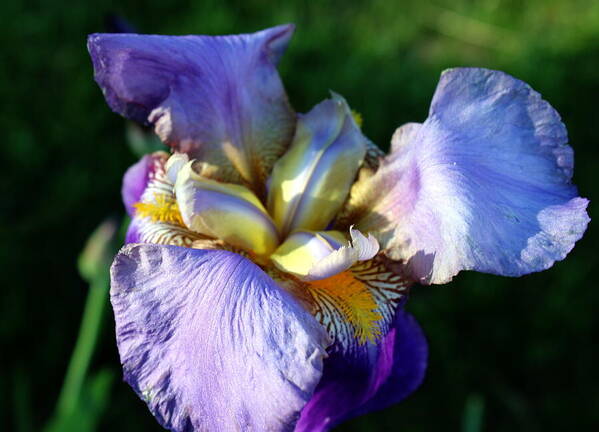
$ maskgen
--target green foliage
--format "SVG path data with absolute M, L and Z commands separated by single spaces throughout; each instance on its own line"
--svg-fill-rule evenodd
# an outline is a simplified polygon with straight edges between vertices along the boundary
M 102 369 L 87 379 L 82 391 L 71 411 L 62 415 L 58 415 L 51 420 L 44 430 L 46 432 L 70 432 L 91 431 L 96 430 L 103 414 L 108 404 L 111 390 L 114 380 L 115 370 Z
M 104 30 L 104 13 L 119 12 L 142 32 L 172 34 L 219 34 L 251 31 L 284 22 L 295 22 L 298 29 L 280 68 L 292 105 L 302 113 L 327 96 L 329 88 L 343 95 L 364 118 L 364 133 L 386 149 L 393 130 L 403 122 L 424 120 L 440 72 L 447 67 L 469 65 L 501 69 L 531 84 L 563 115 L 577 158 L 575 178 L 583 196 L 591 198 L 591 218 L 596 208 L 593 193 L 599 187 L 597 108 L 599 89 L 599 2 L 588 0 L 451 0 L 293 1 L 273 3 L 264 0 L 144 1 L 106 2 L 46 2 L 14 0 L 3 5 L 0 124 L 5 136 L 0 157 L 4 195 L 0 211 L 0 230 L 3 296 L 0 304 L 2 352 L 0 407 L 1 430 L 40 430 L 53 413 L 77 334 L 87 291 L 87 281 L 78 276 L 76 260 L 82 244 L 106 214 L 124 214 L 119 195 L 122 174 L 136 158 L 127 146 L 125 121 L 110 112 L 95 82 L 85 46 L 86 34 Z M 599 422 L 596 361 L 599 349 L 593 344 L 599 301 L 593 282 L 598 265 L 596 229 L 592 226 L 567 259 L 545 272 L 515 279 L 463 273 L 450 286 L 415 288 L 407 308 L 418 318 L 430 339 L 430 370 L 423 387 L 403 404 L 355 420 L 340 428 L 345 431 L 371 431 L 502 430 L 590 430 Z M 161 430 L 126 383 L 111 383 L 110 377 L 121 375 L 111 319 L 107 319 L 89 370 L 102 371 L 83 382 L 75 417 L 51 424 L 48 431 L 69 431 L 69 423 L 82 430 L 143 431 Z M 475 429 L 478 414 L 482 420 L 482 429 Z

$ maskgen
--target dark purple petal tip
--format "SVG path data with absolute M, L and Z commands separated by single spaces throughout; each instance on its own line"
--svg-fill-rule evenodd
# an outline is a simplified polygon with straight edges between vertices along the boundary
M 385 408 L 399 402 L 407 397 L 421 385 L 425 375 L 428 357 L 428 346 L 423 331 L 412 316 L 399 309 L 389 332 L 376 346 L 371 344 L 364 346 L 356 356 L 346 356 L 335 353 L 325 360 L 323 376 L 312 398 L 303 411 L 295 432 L 316 432 L 327 431 L 343 422 L 360 415 Z

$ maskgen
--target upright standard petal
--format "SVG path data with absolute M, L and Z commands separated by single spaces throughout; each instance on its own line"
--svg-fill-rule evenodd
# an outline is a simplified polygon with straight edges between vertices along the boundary
M 414 125 L 399 134 L 392 153 L 374 176 L 355 186 L 349 204 L 362 219 L 355 226 L 363 231 L 374 232 L 389 256 L 404 263 L 410 276 L 423 283 L 444 283 L 461 270 L 474 270 L 509 276 L 516 276 L 549 268 L 556 261 L 564 258 L 584 232 L 589 220 L 586 212 L 587 200 L 579 197 L 576 188 L 570 183 L 573 169 L 573 151 L 567 144 L 567 132 L 556 111 L 525 83 L 503 73 L 489 70 L 460 68 L 444 72 L 435 94 L 428 119 L 420 126 Z
M 162 140 L 173 148 L 205 163 L 214 176 L 229 181 L 242 180 L 256 186 L 266 179 L 274 162 L 285 150 L 293 135 L 295 116 L 289 104 L 275 65 L 285 49 L 293 31 L 293 26 L 287 25 L 272 28 L 252 34 L 229 36 L 170 36 L 119 34 L 94 34 L 89 37 L 88 44 L 94 67 L 96 80 L 102 89 L 109 105 L 115 112 L 139 122 L 154 125 L 155 130 Z
M 288 294 L 282 290 L 256 266 L 241 256 L 225 251 L 208 251 L 156 245 L 129 245 L 118 254 L 112 266 L 111 299 L 115 313 L 117 340 L 125 379 L 146 403 L 161 425 L 173 431 L 224 430 L 288 431 L 293 429 L 301 410 L 310 398 L 322 374 L 322 362 L 327 341 L 321 326 Z
M 326 229 L 346 200 L 348 193 L 366 153 L 367 140 L 361 133 L 352 116 L 351 111 L 344 99 L 334 93 L 332 98 L 317 105 L 307 114 L 299 118 L 295 135 L 290 150 L 275 164 L 269 185 L 268 208 L 281 232 L 285 235 L 296 229 L 317 231 Z
M 402 310 L 398 310 L 390 331 L 377 345 L 368 344 L 353 356 L 334 354 L 325 360 L 323 376 L 312 398 L 303 410 L 295 432 L 317 432 L 326 431 L 351 418 L 373 411 L 383 409 L 402 400 L 418 388 L 423 381 L 427 365 L 428 349 L 424 334 L 414 318 Z

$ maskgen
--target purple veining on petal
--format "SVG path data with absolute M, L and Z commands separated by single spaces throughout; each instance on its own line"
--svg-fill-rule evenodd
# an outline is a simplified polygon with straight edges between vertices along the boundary
M 444 283 L 461 270 L 469 269 L 510 276 L 516 276 L 546 269 L 566 256 L 583 234 L 589 221 L 586 211 L 587 200 L 579 197 L 576 188 L 570 183 L 573 167 L 573 151 L 567 144 L 567 132 L 556 111 L 526 84 L 504 73 L 482 69 L 452 69 L 443 74 L 434 97 L 428 119 L 409 134 L 410 141 L 399 145 L 364 189 L 383 192 L 373 198 L 372 212 L 356 225 L 360 230 L 375 231 L 390 257 L 404 262 L 409 274 L 422 283 Z
M 310 398 L 321 376 L 327 338 L 321 326 L 290 295 L 283 291 L 255 265 L 241 256 L 226 251 L 209 251 L 157 245 L 128 245 L 118 254 L 112 266 L 111 299 L 115 314 L 117 341 L 126 380 L 146 403 L 161 425 L 173 431 L 214 430 L 292 430 L 304 405 Z
M 370 344 L 363 347 L 357 357 L 349 357 L 336 353 L 325 360 L 323 377 L 316 390 L 313 397 L 303 410 L 295 432 L 315 432 L 326 431 L 351 418 L 373 411 L 383 409 L 404 399 L 420 386 L 424 378 L 427 363 L 428 351 L 425 336 L 414 318 L 402 310 L 398 310 L 390 331 L 379 343 L 376 347 Z

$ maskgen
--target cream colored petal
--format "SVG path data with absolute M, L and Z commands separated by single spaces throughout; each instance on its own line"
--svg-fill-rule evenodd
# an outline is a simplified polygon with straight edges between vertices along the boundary
M 367 140 L 353 120 L 351 112 L 344 99 L 336 94 L 330 99 L 325 101 L 316 106 L 307 114 L 299 117 L 295 136 L 290 148 L 284 156 L 275 164 L 269 185 L 268 208 L 283 235 L 298 229 L 317 231 L 325 229 L 335 216 L 345 200 L 366 152 Z
M 348 269 L 357 262 L 371 259 L 379 252 L 379 246 L 377 241 L 371 234 L 367 237 L 351 226 L 350 231 L 352 241 L 345 246 L 340 247 L 321 260 L 315 263 L 304 278 L 305 280 L 312 281 L 326 278 L 342 272 Z
M 170 156 L 165 165 L 166 175 L 169 181 L 174 185 L 176 182 L 179 171 L 189 162 L 189 156 L 184 153 L 175 153 Z
M 293 274 L 299 277 L 307 275 L 311 268 L 319 261 L 325 258 L 337 249 L 347 243 L 347 240 L 341 232 L 333 231 L 323 231 L 319 232 L 303 231 L 296 231 L 288 237 L 270 257 L 273 263 L 282 271 Z
M 193 170 L 193 161 L 187 164 L 179 171 L 175 187 L 175 192 L 183 220 L 188 228 L 199 233 L 220 239 L 231 245 L 250 251 L 259 256 L 267 256 L 275 250 L 279 242 L 277 229 L 259 200 L 249 189 L 239 185 L 222 183 L 202 177 Z
M 348 269 L 357 262 L 370 259 L 378 253 L 378 244 L 375 238 L 371 236 L 366 237 L 357 230 L 350 228 L 351 243 L 350 243 L 340 231 L 324 231 L 320 232 L 300 231 L 293 234 L 279 247 L 271 257 L 274 264 L 281 270 L 295 275 L 303 280 L 310 281 L 329 277 Z

